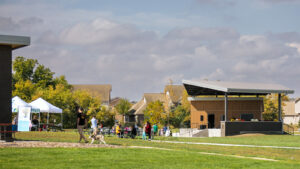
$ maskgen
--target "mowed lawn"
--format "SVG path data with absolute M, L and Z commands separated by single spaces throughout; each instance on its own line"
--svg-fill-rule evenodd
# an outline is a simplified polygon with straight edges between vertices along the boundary
M 280 162 L 270 162 L 247 159 L 243 159 L 227 157 L 204 155 L 192 152 L 187 152 L 163 150 L 145 149 L 117 148 L 86 148 L 88 149 L 80 148 L 6 148 L 4 149 L 0 149 L 1 160 L 0 161 L 0 167 L 4 169 L 28 168 L 40 168 L 63 169 L 71 168 L 69 169 L 82 168 L 103 168 L 107 169 L 112 168 L 130 169 L 135 168 L 183 168 L 191 169 L 196 168 L 206 168 L 208 169 L 217 168 L 295 168 L 299 167 L 295 164 Z
M 105 138 L 108 144 L 119 145 L 124 146 L 124 148 L 4 148 L 0 149 L 0 168 L 300 168 L 300 150 L 286 149 L 262 148 L 240 147 L 233 147 L 202 145 L 179 144 L 150 141 L 144 141 L 140 139 L 120 139 L 114 136 Z M 236 144 L 286 146 L 300 147 L 300 136 L 278 135 L 253 135 L 248 136 L 217 138 L 172 138 L 156 137 L 155 140 L 169 140 L 191 142 L 207 142 Z M 78 142 L 78 134 L 74 132 L 25 132 L 16 134 L 17 139 L 22 140 L 35 140 L 57 142 Z M 268 161 L 249 159 L 252 157 L 258 157 L 279 160 L 277 161 Z M 134 146 L 159 148 L 163 148 L 167 150 L 153 149 L 131 148 L 127 146 Z M 216 153 L 219 155 L 207 155 L 202 153 Z M 246 157 L 242 158 L 233 157 L 230 155 L 236 155 Z

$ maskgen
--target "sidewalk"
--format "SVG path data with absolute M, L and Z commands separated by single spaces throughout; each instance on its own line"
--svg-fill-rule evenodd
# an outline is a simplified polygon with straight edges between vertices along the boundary
M 251 145 L 234 144 L 212 143 L 198 142 L 188 142 L 172 141 L 167 141 L 151 140 L 154 142 L 163 142 L 167 143 L 182 144 L 187 144 L 204 145 L 209 145 L 220 146 L 237 147 L 252 147 L 263 148 L 267 148 L 284 149 L 289 149 L 300 150 L 300 147 L 293 147 L 277 146 L 267 146 Z

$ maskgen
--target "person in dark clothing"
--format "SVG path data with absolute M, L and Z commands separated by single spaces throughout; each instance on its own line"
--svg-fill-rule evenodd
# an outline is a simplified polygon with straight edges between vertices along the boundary
M 137 133 L 137 129 L 135 125 L 132 125 L 131 134 L 131 138 L 134 139 L 136 137 Z
M 32 131 L 37 131 L 39 122 L 36 115 L 35 117 L 34 115 L 34 117 L 31 122 L 32 124 L 31 132 Z
M 147 121 L 147 123 L 146 127 L 145 132 L 148 137 L 149 142 L 151 139 L 151 125 L 149 121 Z
M 88 142 L 84 135 L 83 130 L 86 126 L 87 128 L 87 121 L 86 116 L 83 112 L 83 109 L 81 108 L 78 109 L 77 120 L 77 126 L 80 137 L 80 140 L 79 141 L 80 143 L 83 138 L 85 141 L 85 143 L 89 143 Z

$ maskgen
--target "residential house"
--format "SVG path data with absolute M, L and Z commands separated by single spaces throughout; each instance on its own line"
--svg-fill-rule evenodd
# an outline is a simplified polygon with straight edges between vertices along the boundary
M 111 101 L 111 97 L 112 85 L 108 84 L 95 85 L 87 84 L 75 84 L 77 85 L 73 85 L 73 90 L 79 90 L 88 91 L 93 96 L 102 98 L 101 99 L 101 101 L 103 105 L 109 106 Z
M 134 121 L 141 125 L 144 120 L 144 111 L 149 103 L 159 100 L 159 101 L 163 102 L 165 110 L 169 111 L 174 107 L 182 103 L 181 102 L 184 89 L 185 90 L 183 85 L 166 85 L 164 89 L 164 93 L 145 93 L 140 101 L 139 101 L 131 107 L 130 111 L 131 115 L 129 117 L 129 121 L 132 122 Z
M 156 101 L 158 101 L 158 100 L 164 103 L 165 103 L 165 94 L 163 93 L 145 93 L 142 98 L 142 99 L 132 106 L 130 110 L 131 116 L 131 117 L 135 117 L 133 118 L 135 119 L 129 118 L 131 121 L 129 122 L 137 122 L 138 124 L 142 124 L 144 120 L 144 111 L 149 103 Z
M 290 99 L 289 101 L 285 101 L 283 107 L 284 116 L 283 119 L 284 123 L 287 124 L 297 125 L 299 123 L 300 117 L 300 98 L 296 99 Z
M 166 110 L 168 109 L 172 109 L 172 108 L 177 106 L 177 105 L 181 104 L 183 93 L 185 89 L 183 85 L 166 85 L 164 91 L 164 92 L 166 99 L 165 106 Z

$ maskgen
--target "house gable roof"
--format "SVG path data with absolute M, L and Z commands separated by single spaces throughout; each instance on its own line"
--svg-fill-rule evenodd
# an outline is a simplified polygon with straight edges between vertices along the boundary
M 100 96 L 102 102 L 108 102 L 110 101 L 110 97 L 112 88 L 113 87 L 109 84 L 94 85 L 88 84 L 75 84 L 77 85 L 73 85 L 73 89 L 76 90 L 81 90 L 89 92 L 93 96 L 99 97 Z
M 164 91 L 165 93 L 169 92 L 171 101 L 174 103 L 177 103 L 181 101 L 183 92 L 185 89 L 183 85 L 166 85 Z
M 162 102 L 165 102 L 165 97 L 164 93 L 145 93 L 141 100 L 135 104 L 131 107 L 130 112 L 136 115 L 143 115 L 144 113 L 144 111 L 149 103 L 156 101 L 158 101 L 158 100 Z

